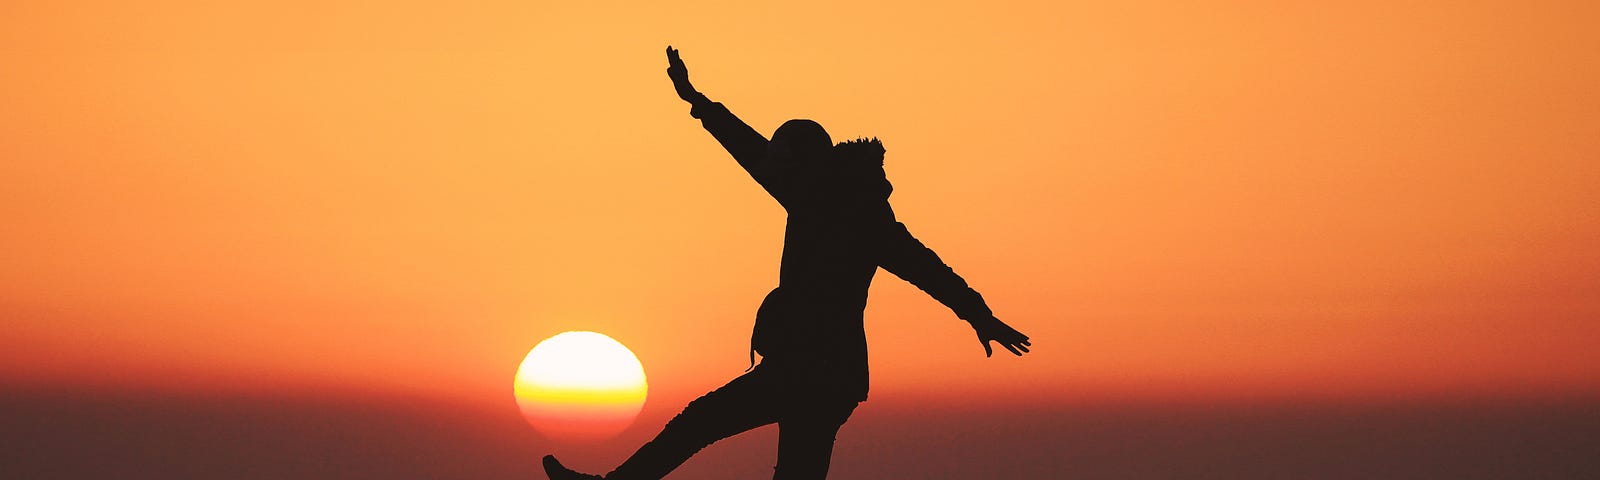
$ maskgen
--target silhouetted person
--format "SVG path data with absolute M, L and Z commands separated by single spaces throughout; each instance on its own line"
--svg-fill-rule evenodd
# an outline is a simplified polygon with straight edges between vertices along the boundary
M 747 373 L 690 403 L 657 437 L 604 477 L 571 472 L 549 455 L 543 459 L 547 474 L 554 480 L 585 479 L 630 480 L 661 478 L 710 443 L 766 424 L 779 423 L 779 450 L 774 479 L 820 479 L 826 476 L 836 433 L 868 391 L 868 360 L 863 318 L 870 283 L 879 266 L 921 288 L 972 325 L 987 355 L 992 355 L 991 340 L 1019 356 L 1031 346 L 1028 337 L 995 318 L 980 295 L 897 222 L 887 200 L 892 190 L 882 167 L 884 148 L 876 139 L 834 144 L 822 126 L 810 120 L 790 120 L 778 128 L 770 141 L 724 108 L 694 89 L 677 51 L 668 46 L 669 74 L 680 97 L 692 105 L 691 113 L 734 158 L 788 213 L 778 287 L 768 294 L 757 312 L 751 348 L 763 358 Z

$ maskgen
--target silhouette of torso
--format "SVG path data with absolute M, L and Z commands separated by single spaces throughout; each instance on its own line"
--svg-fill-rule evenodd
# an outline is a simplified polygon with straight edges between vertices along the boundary
M 897 222 L 887 199 L 892 190 L 882 171 L 882 146 L 875 144 L 841 144 L 833 158 L 802 165 L 775 165 L 766 158 L 767 139 L 744 123 L 719 103 L 697 102 L 691 113 L 788 212 L 778 287 L 768 294 L 757 313 L 751 348 L 763 356 L 763 368 L 775 369 L 797 387 L 797 393 L 860 401 L 866 399 L 868 388 L 867 348 L 863 320 L 869 286 L 879 266 L 921 288 L 966 320 L 991 315 L 981 296 Z

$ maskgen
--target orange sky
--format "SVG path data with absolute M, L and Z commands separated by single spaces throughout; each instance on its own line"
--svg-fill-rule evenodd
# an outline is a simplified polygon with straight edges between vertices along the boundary
M 985 360 L 964 323 L 910 286 L 881 273 L 868 312 L 875 393 L 917 390 L 1000 398 L 1017 391 L 1049 402 L 1098 397 L 1560 395 L 1600 391 L 1600 188 L 1600 36 L 1594 2 L 1104 2 L 771 6 L 756 2 L 677 2 L 672 6 L 498 2 L 466 7 L 420 2 L 195 2 L 23 2 L 0 7 L 0 219 L 0 317 L 6 325 L 0 364 L 3 382 L 197 388 L 401 388 L 507 402 L 517 362 L 538 340 L 569 329 L 601 330 L 635 349 L 661 399 L 693 396 L 740 373 L 755 306 L 775 283 L 784 215 L 689 116 L 664 75 L 663 47 L 681 47 L 696 85 L 765 133 L 791 117 L 816 118 L 838 138 L 882 137 L 898 215 L 987 297 L 999 316 L 1033 336 L 1035 355 Z

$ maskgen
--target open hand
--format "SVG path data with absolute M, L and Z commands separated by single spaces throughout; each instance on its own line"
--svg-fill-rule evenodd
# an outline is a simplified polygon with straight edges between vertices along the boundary
M 991 357 L 993 352 L 990 342 L 997 342 L 1003 347 L 1015 355 L 1019 356 L 1029 351 L 1030 342 L 1028 337 L 1015 329 L 996 318 L 992 317 L 976 320 L 971 322 L 980 342 L 983 346 L 987 357 Z
M 680 98 L 691 103 L 704 96 L 695 90 L 688 77 L 687 69 L 680 57 L 678 49 L 668 46 L 666 52 L 669 63 L 667 73 L 672 82 L 677 93 Z

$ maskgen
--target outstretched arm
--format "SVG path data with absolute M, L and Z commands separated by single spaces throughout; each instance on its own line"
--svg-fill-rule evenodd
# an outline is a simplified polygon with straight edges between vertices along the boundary
M 993 350 L 989 342 L 996 342 L 1012 353 L 1019 356 L 1028 351 L 1031 344 L 1028 337 L 995 317 L 979 293 L 973 289 L 932 251 L 911 235 L 903 223 L 895 222 L 886 229 L 879 263 L 885 270 L 911 283 L 948 307 L 973 327 L 988 356 L 992 356 Z
M 722 103 L 714 102 L 695 89 L 689 80 L 686 66 L 681 59 L 677 50 L 669 46 L 666 51 L 669 63 L 667 72 L 679 97 L 692 105 L 691 115 L 701 120 L 703 125 L 753 178 L 776 197 L 773 181 L 763 167 L 762 161 L 765 157 L 768 139 L 731 113 Z

